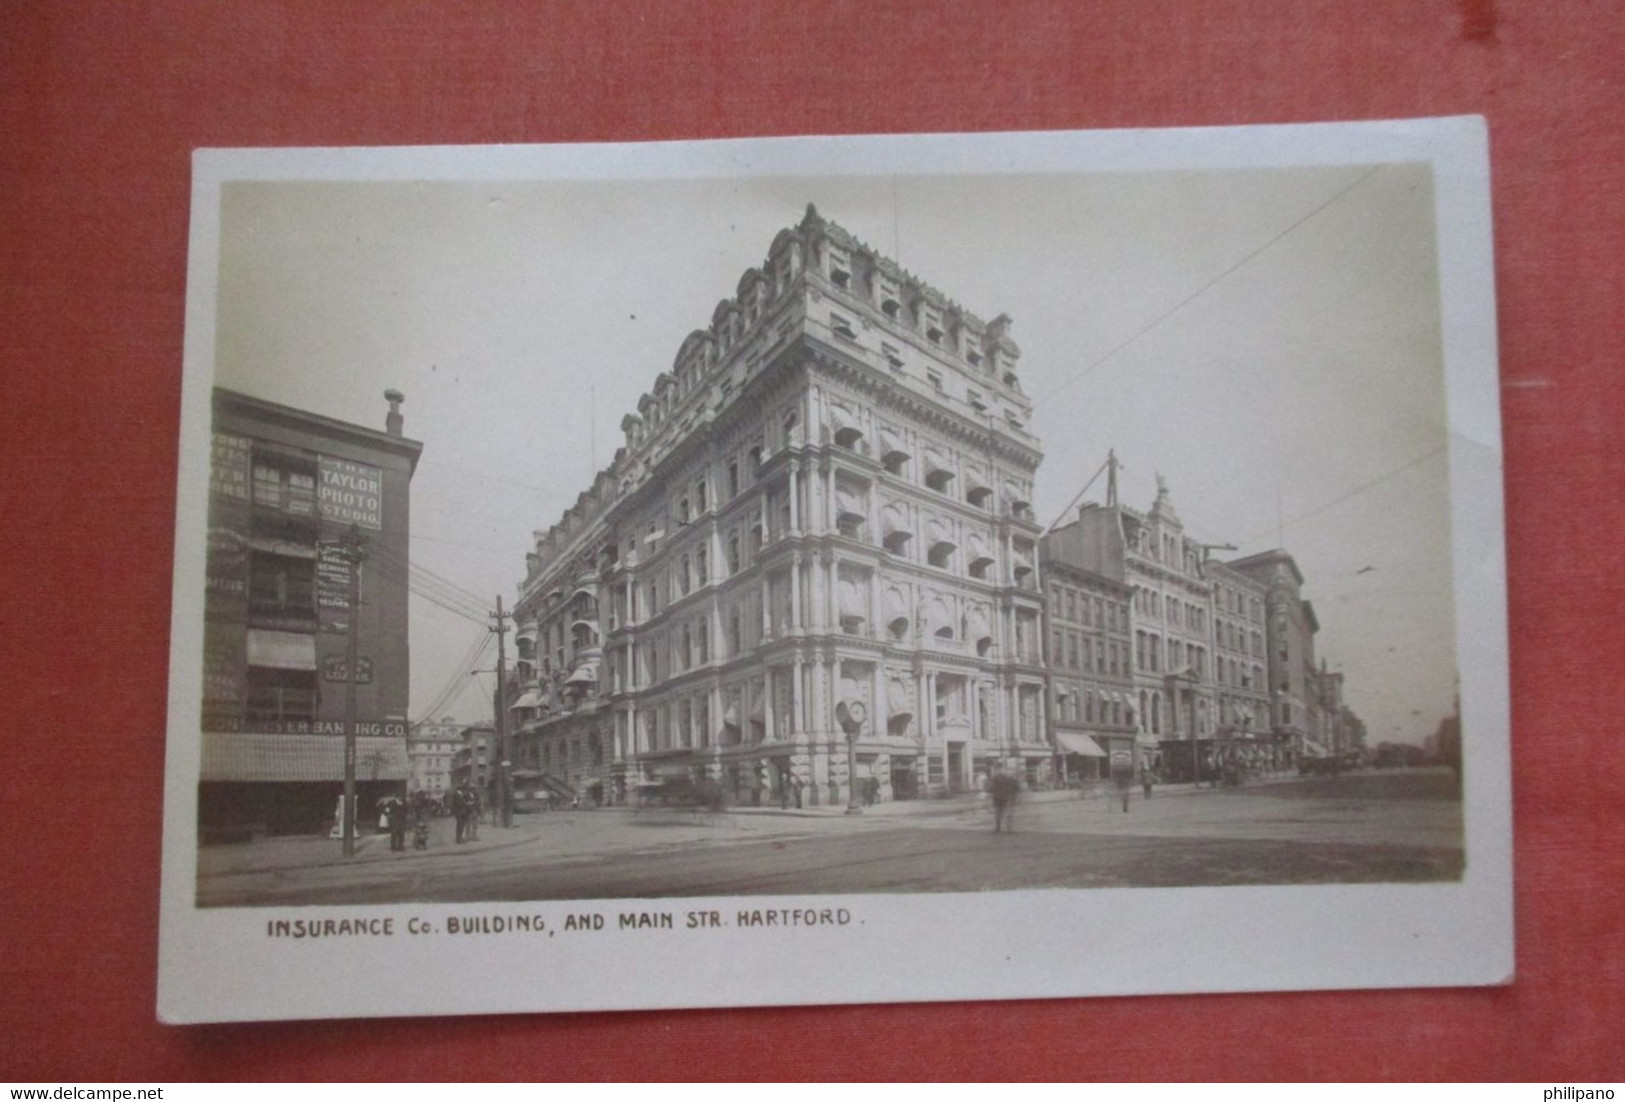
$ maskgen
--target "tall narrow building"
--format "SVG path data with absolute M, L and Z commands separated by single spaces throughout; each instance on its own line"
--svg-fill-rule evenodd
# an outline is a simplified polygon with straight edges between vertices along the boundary
M 677 776 L 716 782 L 732 802 L 842 803 L 854 795 L 887 800 L 970 788 L 997 767 L 1045 780 L 1053 762 L 1046 727 L 1036 526 L 1030 501 L 1040 452 L 1007 316 L 984 321 L 809 209 L 799 225 L 777 235 L 761 268 L 748 271 L 623 422 L 624 446 L 559 522 L 538 535 L 516 606 L 518 659 L 512 691 L 517 785 L 621 800 L 637 785 Z
M 1315 655 L 1315 636 L 1320 627 L 1311 602 L 1303 594 L 1304 578 L 1292 556 L 1286 550 L 1274 549 L 1229 562 L 1228 566 L 1264 587 L 1268 691 L 1272 733 L 1292 755 L 1328 756 L 1332 751 L 1322 743 L 1321 690 Z
M 370 808 L 382 794 L 403 792 L 409 775 L 406 715 L 409 689 L 408 590 L 410 484 L 423 444 L 402 436 L 401 394 L 386 392 L 390 407 L 383 432 L 216 387 L 213 402 L 205 619 L 199 824 L 203 838 L 318 831 L 335 819 L 345 779 L 344 740 L 349 723 L 349 680 L 355 677 L 356 776 L 359 807 Z M 358 568 L 359 607 L 353 607 L 348 541 L 359 540 L 365 557 Z M 355 635 L 357 670 L 348 669 L 351 632 Z

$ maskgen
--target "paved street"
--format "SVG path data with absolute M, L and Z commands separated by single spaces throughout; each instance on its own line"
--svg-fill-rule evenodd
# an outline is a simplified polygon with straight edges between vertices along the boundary
M 1447 771 L 1409 771 L 1284 780 L 1238 789 L 1160 788 L 1149 802 L 1135 788 L 1127 814 L 1113 801 L 1067 793 L 1030 794 L 1018 805 L 1014 833 L 995 834 L 985 802 L 975 798 L 888 804 L 848 817 L 831 808 L 798 813 L 761 808 L 721 813 L 620 809 L 523 815 L 509 831 L 485 826 L 478 844 L 458 847 L 449 840 L 449 821 L 438 822 L 435 843 L 427 853 L 390 854 L 385 838 L 367 838 L 359 858 L 339 858 L 337 842 L 323 839 L 281 839 L 205 850 L 200 862 L 199 903 L 219 906 L 983 890 L 1044 887 L 1173 886 L 1436 880 L 1458 877 L 1463 866 L 1459 800 Z

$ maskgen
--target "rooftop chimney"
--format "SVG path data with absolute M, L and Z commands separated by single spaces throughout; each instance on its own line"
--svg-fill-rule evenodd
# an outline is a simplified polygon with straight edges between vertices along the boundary
M 405 394 L 392 388 L 384 392 L 384 396 L 390 407 L 386 420 L 386 430 L 389 435 L 401 436 L 403 431 L 404 418 L 400 411 L 400 405 L 405 401 Z

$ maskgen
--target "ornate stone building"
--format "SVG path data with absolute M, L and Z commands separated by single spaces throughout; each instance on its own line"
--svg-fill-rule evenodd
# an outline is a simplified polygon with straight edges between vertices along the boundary
M 460 745 L 464 726 L 448 715 L 439 721 L 427 720 L 412 725 L 408 731 L 406 747 L 409 765 L 408 791 L 436 799 L 446 796 L 452 786 L 453 759 Z
M 1207 549 L 1187 536 L 1159 476 L 1157 499 L 1147 513 L 1116 503 L 1114 492 L 1106 505 L 1085 504 L 1074 522 L 1053 534 L 1059 535 L 1076 526 L 1079 546 L 1091 548 L 1109 577 L 1116 571 L 1132 592 L 1135 721 L 1144 733 L 1159 741 L 1213 737 L 1218 725 L 1213 679 L 1211 626 L 1212 586 L 1204 572 Z
M 517 606 L 516 767 L 617 799 L 637 784 L 679 775 L 719 782 L 732 801 L 844 802 L 854 787 L 883 799 L 964 789 L 1001 763 L 1040 780 L 1050 769 L 1032 480 L 1041 457 L 1007 316 L 984 322 L 809 209 L 800 225 L 777 235 L 763 268 L 749 270 L 624 421 L 625 445 L 558 524 L 538 536 Z

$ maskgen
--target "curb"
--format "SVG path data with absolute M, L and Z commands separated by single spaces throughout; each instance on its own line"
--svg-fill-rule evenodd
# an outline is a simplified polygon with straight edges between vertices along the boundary
M 342 857 L 290 864 L 261 865 L 235 869 L 229 869 L 199 874 L 197 879 L 202 880 L 228 876 L 337 867 L 357 867 L 361 865 L 383 864 L 403 858 L 420 859 L 444 858 L 461 853 L 475 853 L 512 848 L 536 839 L 538 835 L 528 834 L 521 838 L 481 843 L 471 847 L 467 844 L 442 845 L 427 851 L 408 851 L 399 858 L 369 857 L 360 860 Z

